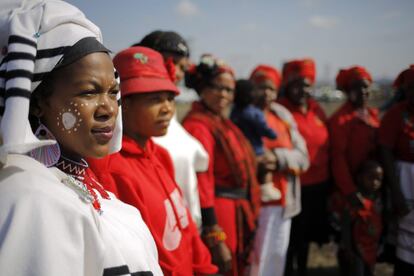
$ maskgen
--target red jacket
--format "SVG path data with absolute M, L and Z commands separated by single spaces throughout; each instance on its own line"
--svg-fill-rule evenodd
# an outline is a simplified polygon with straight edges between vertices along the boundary
M 330 119 L 328 124 L 329 126 L 331 141 L 331 158 L 332 170 L 336 185 L 344 195 L 348 195 L 356 191 L 356 189 L 353 177 L 361 164 L 366 160 L 370 158 L 375 158 L 377 141 L 377 132 L 379 125 L 378 110 L 373 108 L 368 108 L 368 113 L 366 118 L 362 119 L 357 110 L 347 101 Z
M 320 183 L 329 179 L 329 139 L 328 130 L 326 124 L 326 115 L 317 102 L 311 99 L 308 100 L 308 109 L 306 113 L 304 113 L 297 107 L 291 104 L 286 98 L 283 98 L 278 101 L 291 112 L 297 124 L 300 133 L 303 137 L 305 139 L 309 155 L 310 165 L 309 169 L 300 176 L 302 186 L 305 186 Z
M 394 155 L 397 160 L 414 163 L 414 143 L 411 141 L 414 141 L 414 111 L 410 109 L 409 104 L 405 101 L 394 106 L 385 114 L 381 122 L 381 125 L 379 131 L 379 143 L 393 150 Z
M 144 220 L 148 226 L 157 245 L 160 265 L 165 275 L 192 275 L 197 273 L 210 274 L 214 273 L 218 270 L 211 262 L 210 253 L 202 241 L 188 211 L 183 202 L 181 191 L 173 179 L 172 162 L 166 150 L 149 140 L 144 150 L 132 139 L 124 135 L 122 151 L 99 160 L 90 160 L 89 164 L 104 187 L 118 196 L 121 200 L 138 208 Z

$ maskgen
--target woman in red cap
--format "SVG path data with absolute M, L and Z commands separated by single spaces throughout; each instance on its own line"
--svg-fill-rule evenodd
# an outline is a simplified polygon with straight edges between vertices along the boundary
M 175 113 L 169 125 L 167 134 L 153 139 L 155 143 L 160 145 L 167 149 L 173 161 L 176 182 L 180 186 L 193 219 L 199 228 L 201 224 L 201 211 L 199 198 L 196 172 L 202 172 L 207 170 L 208 164 L 208 156 L 202 145 L 184 129 L 179 122 Z M 158 30 L 150 33 L 143 38 L 140 43 L 135 44 L 134 46 L 141 46 L 153 49 L 161 53 L 166 63 L 175 73 L 174 81 L 177 86 L 183 80 L 185 72 L 189 66 L 189 62 L 190 50 L 186 42 L 181 35 L 172 31 L 164 31 Z
M 296 126 L 293 116 L 285 107 L 275 102 L 280 84 L 280 76 L 275 68 L 265 65 L 260 65 L 253 70 L 250 78 L 262 96 L 263 100 L 257 104 L 264 111 L 267 124 L 279 135 L 276 140 L 264 139 L 264 146 L 269 150 L 264 161 L 266 168 L 273 172 L 273 185 L 281 191 L 282 197 L 278 200 L 266 201 L 266 190 L 262 190 L 262 207 L 260 213 L 258 230 L 256 236 L 252 267 L 249 275 L 268 275 L 276 276 L 283 275 L 289 241 L 291 222 L 291 218 L 300 213 L 300 184 L 299 175 L 309 167 L 306 145 Z
M 199 64 L 188 71 L 185 78 L 187 86 L 196 90 L 200 97 L 200 101 L 194 103 L 189 113 L 184 120 L 183 124 L 187 131 L 200 141 L 209 155 L 209 166 L 207 172 L 198 173 L 198 178 L 202 216 L 203 237 L 213 256 L 213 261 L 220 267 L 220 272 L 226 275 L 243 275 L 247 259 L 250 251 L 258 208 L 258 186 L 256 180 L 255 159 L 253 151 L 241 132 L 230 120 L 225 117 L 225 113 L 232 101 L 235 87 L 235 80 L 233 70 L 222 62 L 210 55 L 203 55 Z
M 307 260 L 310 241 L 315 241 L 321 243 L 325 241 L 327 237 L 327 213 L 326 206 L 328 193 L 329 171 L 329 139 L 328 130 L 326 124 L 326 116 L 324 112 L 317 102 L 311 98 L 310 93 L 315 80 L 316 70 L 314 61 L 310 59 L 288 61 L 284 64 L 283 71 L 283 96 L 279 99 L 279 103 L 286 107 L 292 114 L 297 124 L 299 131 L 305 140 L 309 154 L 310 167 L 305 173 L 300 176 L 301 184 L 301 198 L 302 210 L 300 214 L 293 218 L 291 232 L 285 275 L 292 275 L 293 271 L 293 262 L 296 261 L 297 265 L 298 275 L 302 276 L 307 274 Z
M 394 275 L 414 275 L 414 227 L 414 210 L 413 206 L 414 198 L 414 99 L 414 68 L 410 67 L 399 74 L 394 84 L 397 89 L 403 92 L 405 100 L 400 103 L 394 105 L 383 117 L 379 131 L 379 143 L 381 147 L 381 153 L 385 171 L 386 181 L 391 193 L 391 201 L 393 210 L 398 220 L 396 260 L 394 271 Z
M 369 159 L 376 159 L 377 139 L 377 133 L 379 125 L 378 110 L 368 106 L 369 91 L 372 80 L 370 73 L 364 68 L 359 66 L 355 66 L 350 68 L 341 70 L 338 74 L 336 80 L 337 88 L 345 93 L 347 97 L 347 101 L 334 114 L 329 121 L 329 126 L 331 141 L 331 168 L 336 186 L 341 196 L 345 198 L 349 205 L 358 210 L 363 207 L 361 200 L 361 196 L 358 192 L 356 187 L 355 180 L 356 174 L 362 163 Z M 346 261 L 342 255 L 343 251 L 339 251 L 338 255 L 340 263 Z M 341 264 L 345 268 L 346 264 Z
M 165 135 L 175 108 L 174 97 L 179 93 L 171 79 L 171 75 L 166 69 L 162 55 L 151 49 L 143 47 L 131 47 L 117 54 L 114 59 L 114 64 L 120 75 L 123 100 L 123 112 L 124 130 L 123 143 L 121 152 L 100 160 L 95 160 L 90 164 L 98 178 L 105 184 L 106 188 L 118 195 L 120 199 L 138 208 L 153 235 L 158 249 L 160 265 L 165 275 L 180 275 L 211 274 L 216 272 L 217 268 L 211 264 L 211 258 L 208 250 L 203 243 L 188 210 L 184 204 L 181 191 L 175 182 L 172 162 L 166 150 L 153 142 L 150 137 Z

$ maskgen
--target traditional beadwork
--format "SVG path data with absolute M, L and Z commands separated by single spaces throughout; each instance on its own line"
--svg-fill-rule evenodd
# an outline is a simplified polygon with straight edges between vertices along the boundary
M 94 199 L 94 198 L 90 193 L 86 185 L 82 182 L 78 180 L 72 176 L 68 175 L 67 178 L 63 179 L 62 182 L 63 183 L 68 186 L 75 189 L 75 191 L 79 194 L 81 199 L 87 203 L 93 203 Z
M 96 193 L 95 189 L 99 192 L 102 197 L 106 199 L 110 199 L 108 194 L 98 182 L 87 174 L 86 170 L 88 166 L 87 162 L 83 159 L 79 162 L 77 162 L 61 156 L 61 159 L 57 162 L 56 167 L 65 172 L 69 177 L 61 181 L 69 187 L 74 188 L 76 192 L 80 195 L 81 199 L 88 203 L 92 204 L 95 210 L 97 210 L 99 214 L 103 213 L 100 202 Z

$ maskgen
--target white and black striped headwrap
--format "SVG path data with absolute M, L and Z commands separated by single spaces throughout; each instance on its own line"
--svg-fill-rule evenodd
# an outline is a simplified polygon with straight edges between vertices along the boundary
M 55 0 L 32 0 L 28 1 L 2 0 L 0 7 L 0 46 L 3 56 L 0 65 L 0 110 L 3 114 L 0 127 L 3 143 L 0 148 L 0 154 L 11 153 L 24 154 L 36 148 L 56 143 L 56 141 L 40 141 L 33 134 L 28 119 L 31 94 L 40 83 L 45 75 L 64 62 L 63 56 L 71 47 L 84 38 L 92 37 L 102 44 L 102 36 L 98 27 L 88 20 L 80 10 L 66 2 Z M 121 112 L 118 112 L 116 128 L 111 143 L 111 152 L 116 152 L 121 148 L 122 128 Z M 120 92 L 117 99 L 120 104 Z

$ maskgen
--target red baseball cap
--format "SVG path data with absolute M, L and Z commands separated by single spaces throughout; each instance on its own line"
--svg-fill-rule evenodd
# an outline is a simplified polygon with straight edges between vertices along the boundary
M 122 96 L 125 96 L 133 94 L 148 93 L 162 91 L 170 91 L 178 95 L 179 91 L 171 79 L 161 54 L 153 49 L 139 46 L 135 46 L 126 49 L 118 53 L 113 59 L 114 65 L 120 76 L 120 87 Z

